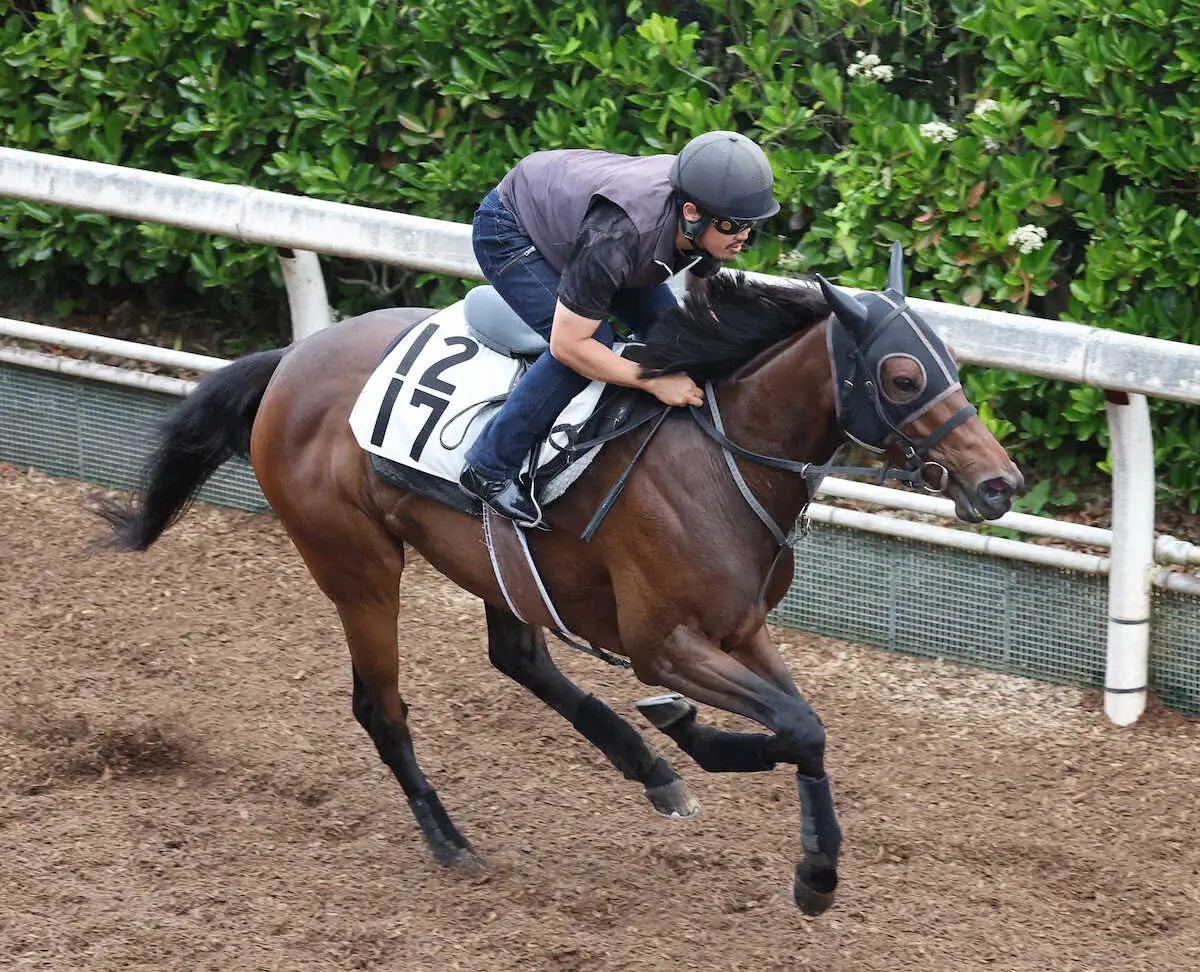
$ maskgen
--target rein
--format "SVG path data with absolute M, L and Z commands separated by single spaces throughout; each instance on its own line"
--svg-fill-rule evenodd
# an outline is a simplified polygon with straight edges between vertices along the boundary
M 724 434 L 720 414 L 711 384 L 705 384 L 705 404 L 713 414 L 714 422 L 709 422 L 700 406 L 689 406 L 691 416 L 701 429 L 728 452 L 766 467 L 799 474 L 811 481 L 829 474 L 870 476 L 876 479 L 880 485 L 890 479 L 914 485 L 922 484 L 921 468 L 900 470 L 885 465 L 881 468 L 831 465 L 797 461 L 758 453 L 741 446 L 731 440 Z
M 705 384 L 705 404 L 712 412 L 715 421 L 710 423 L 699 406 L 689 406 L 690 413 L 699 427 L 725 450 L 740 457 L 767 467 L 800 474 L 811 482 L 827 475 L 863 476 L 873 478 L 880 485 L 891 479 L 933 493 L 942 493 L 949 484 L 949 472 L 939 463 L 924 460 L 925 455 L 952 430 L 977 413 L 973 405 L 967 404 L 919 443 L 913 443 L 899 431 L 895 430 L 905 443 L 903 454 L 908 467 L 903 471 L 886 465 L 879 468 L 817 464 L 770 456 L 747 449 L 730 440 L 724 433 L 714 391 L 710 383 Z M 924 478 L 927 472 L 937 473 L 936 486 Z
M 881 485 L 890 480 L 933 493 L 943 493 L 950 484 L 951 476 L 945 465 L 925 459 L 932 448 L 952 431 L 977 413 L 973 405 L 967 403 L 920 442 L 914 442 L 887 415 L 874 382 L 869 379 L 862 385 L 878 418 L 890 432 L 885 441 L 895 440 L 901 444 L 906 467 L 902 470 L 886 465 L 877 468 L 803 462 L 759 453 L 742 446 L 727 437 L 712 382 L 706 382 L 704 404 L 712 417 L 711 422 L 702 407 L 689 406 L 689 414 L 704 433 L 720 446 L 728 469 L 743 499 L 772 535 L 778 547 L 763 585 L 763 592 L 783 551 L 795 545 L 798 534 L 794 528 L 786 534 L 757 499 L 738 468 L 735 456 L 765 467 L 798 474 L 805 478 L 810 500 L 826 475 L 869 477 Z M 625 434 L 649 422 L 653 424 L 624 472 L 610 488 L 580 538 L 590 541 L 616 502 L 636 464 L 672 409 L 665 405 L 661 411 L 645 416 L 632 426 L 618 429 L 587 442 L 569 442 L 561 451 L 582 452 Z M 866 343 L 873 341 L 907 306 L 902 303 L 873 328 Z M 831 362 L 836 379 L 836 365 Z M 855 352 L 861 354 L 861 345 Z
M 793 548 L 800 534 L 794 527 L 786 534 L 761 504 L 743 477 L 734 460 L 736 456 L 766 467 L 799 474 L 806 479 L 810 502 L 821 480 L 827 475 L 869 476 L 882 486 L 887 480 L 893 480 L 934 493 L 943 492 L 949 484 L 950 474 L 943 465 L 923 459 L 930 449 L 951 431 L 976 413 L 975 407 L 969 404 L 960 409 L 937 429 L 919 443 L 915 443 L 893 426 L 895 433 L 905 442 L 904 455 L 908 469 L 900 470 L 885 465 L 880 468 L 819 464 L 795 461 L 754 452 L 734 442 L 726 435 L 714 388 L 710 382 L 706 382 L 704 403 L 712 415 L 711 423 L 699 406 L 689 406 L 690 414 L 699 427 L 720 446 L 727 465 L 738 489 L 747 504 L 776 540 L 777 549 L 759 592 L 758 601 L 762 601 L 769 581 L 785 549 Z M 929 470 L 937 473 L 937 484 L 932 486 L 924 476 Z

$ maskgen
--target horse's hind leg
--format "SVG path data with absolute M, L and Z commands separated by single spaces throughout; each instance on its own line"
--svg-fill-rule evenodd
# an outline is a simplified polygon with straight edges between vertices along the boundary
M 656 812 L 663 816 L 676 819 L 695 817 L 699 812 L 699 803 L 690 796 L 684 782 L 636 729 L 595 696 L 585 693 L 562 673 L 553 662 L 540 629 L 528 626 L 507 612 L 488 606 L 486 610 L 490 660 L 496 668 L 522 685 L 570 722 L 575 729 L 602 752 L 625 777 L 641 783 Z
M 347 605 L 339 603 L 338 608 L 353 660 L 353 713 L 372 739 L 382 760 L 391 770 L 403 789 L 418 824 L 437 861 L 444 865 L 472 862 L 475 858 L 469 844 L 447 815 L 434 788 L 429 783 L 418 765 L 407 721 L 408 708 L 398 690 L 397 618 L 399 605 L 377 611 L 360 604 Z
M 349 532 L 336 538 L 333 549 L 354 551 L 353 558 L 328 559 L 329 544 L 322 545 L 326 556 L 309 556 L 305 537 L 292 536 L 319 586 L 337 607 L 351 656 L 353 669 L 353 713 L 370 736 L 380 756 L 401 785 L 424 836 L 438 862 L 447 866 L 476 860 L 469 844 L 455 827 L 417 762 L 407 720 L 408 708 L 398 690 L 398 643 L 399 583 L 404 564 L 403 548 L 381 532 L 369 535 L 360 530 L 355 535 Z

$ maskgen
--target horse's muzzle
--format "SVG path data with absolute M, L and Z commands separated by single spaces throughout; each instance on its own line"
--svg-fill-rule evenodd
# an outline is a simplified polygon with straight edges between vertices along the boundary
M 986 520 L 995 520 L 1011 510 L 1013 497 L 1024 491 L 1024 480 L 1019 470 L 1015 470 L 1015 475 L 1000 475 L 984 481 L 978 486 L 975 505 L 979 514 Z

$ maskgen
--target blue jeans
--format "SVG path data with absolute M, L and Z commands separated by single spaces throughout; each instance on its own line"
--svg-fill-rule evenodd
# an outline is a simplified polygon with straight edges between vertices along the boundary
M 548 433 L 556 416 L 590 381 L 567 367 L 546 351 L 536 360 L 466 453 L 467 463 L 489 478 L 514 479 L 537 442 Z M 531 328 L 549 341 L 560 276 L 522 232 L 514 215 L 502 205 L 497 191 L 491 191 L 479 206 L 473 221 L 473 249 L 487 280 Z M 666 283 L 617 291 L 610 310 L 633 333 L 644 335 L 662 312 L 677 305 L 676 298 Z M 615 335 L 608 320 L 604 320 L 593 337 L 611 349 Z

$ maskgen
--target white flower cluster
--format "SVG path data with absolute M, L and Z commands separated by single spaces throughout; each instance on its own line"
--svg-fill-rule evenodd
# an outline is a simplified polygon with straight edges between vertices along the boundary
M 789 271 L 797 271 L 803 266 L 803 257 L 797 249 L 780 254 L 777 261 L 779 266 L 783 269 Z
M 953 126 L 941 121 L 933 121 L 919 125 L 919 131 L 922 136 L 936 143 L 951 142 L 957 137 L 957 133 Z
M 972 113 L 977 116 L 982 116 L 999 108 L 999 104 L 994 100 L 989 98 L 985 98 L 978 101 L 975 105 Z
M 1008 244 L 1019 248 L 1020 252 L 1025 254 L 1041 249 L 1048 235 L 1046 228 L 1032 224 L 1025 224 L 1012 231 L 1008 237 Z
M 983 138 L 983 146 L 985 151 L 989 153 L 995 153 L 1002 147 L 1001 143 L 995 138 L 989 135 L 985 135 Z
M 876 54 L 865 54 L 860 51 L 856 53 L 856 62 L 851 64 L 847 68 L 848 77 L 857 78 L 869 82 L 879 81 L 883 82 L 892 81 L 894 72 L 892 67 L 881 63 L 881 59 Z

